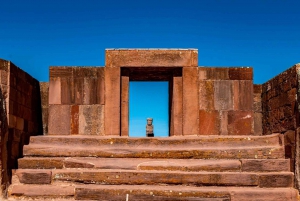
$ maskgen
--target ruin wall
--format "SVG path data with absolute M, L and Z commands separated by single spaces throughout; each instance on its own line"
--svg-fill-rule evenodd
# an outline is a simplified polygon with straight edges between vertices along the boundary
M 98 67 L 50 67 L 49 95 L 48 124 L 48 134 L 53 134 L 72 135 L 76 134 L 87 135 L 104 135 L 104 68 Z
M 254 123 L 253 100 L 253 72 L 252 68 L 222 68 L 200 67 L 198 68 L 199 74 L 199 135 L 252 135 L 258 133 L 254 133 Z
M 0 95 L 1 111 L 1 156 L 1 186 L 2 190 L 5 190 L 10 182 L 12 169 L 17 168 L 17 159 L 23 156 L 23 145 L 29 143 L 29 137 L 33 135 L 42 134 L 41 111 L 40 93 L 39 82 L 21 69 L 14 65 L 12 62 L 0 59 L 0 87 L 1 91 Z

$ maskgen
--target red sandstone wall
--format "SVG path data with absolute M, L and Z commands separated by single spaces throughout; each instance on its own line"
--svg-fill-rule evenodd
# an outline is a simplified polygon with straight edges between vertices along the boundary
M 104 68 L 90 67 L 50 67 L 49 98 L 49 105 L 48 134 L 63 134 L 67 135 L 74 134 L 99 135 L 104 135 Z
M 300 64 L 297 64 L 262 85 L 262 96 L 263 134 L 280 133 L 284 134 L 285 148 L 285 157 L 291 159 L 291 169 L 294 170 L 295 168 L 295 155 L 298 142 L 297 143 L 296 136 L 296 131 L 299 126 L 299 121 L 298 119 L 299 113 L 298 109 L 299 105 L 297 98 L 299 91 L 299 76 L 297 72 L 300 68 Z
M 296 111 L 297 104 L 296 97 L 298 86 L 297 66 L 296 65 L 270 80 L 262 85 L 262 98 L 263 120 L 263 134 L 279 133 L 283 133 L 289 130 L 295 130 L 297 126 L 296 121 L 297 109 Z
M 49 111 L 48 113 L 49 103 L 48 97 L 49 93 L 49 83 L 47 82 L 40 82 L 40 90 L 42 114 L 43 130 L 43 134 L 46 135 L 48 134 L 48 119 Z
M 28 74 L 10 62 L 0 59 L 0 72 L 1 76 L 0 78 L 1 92 L 0 94 L 1 110 L 1 171 L 2 169 L 1 180 L 2 190 L 5 189 L 10 181 L 11 175 L 11 169 L 17 168 L 17 159 L 22 156 L 23 145 L 29 143 L 29 137 L 33 135 L 41 134 L 42 132 L 40 100 L 40 95 L 39 82 L 33 78 Z
M 253 97 L 253 81 L 252 68 L 209 68 L 199 67 L 199 122 L 199 135 L 249 135 L 254 134 L 254 128 Z
M 263 130 L 262 129 L 262 97 L 261 99 L 262 91 L 262 85 L 253 84 L 253 103 L 254 121 L 254 131 L 255 135 L 262 135 Z

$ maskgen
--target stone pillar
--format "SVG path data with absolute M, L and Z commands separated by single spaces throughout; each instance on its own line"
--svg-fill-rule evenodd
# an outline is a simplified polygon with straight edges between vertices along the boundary
M 108 67 L 106 67 L 105 70 L 105 134 L 108 135 L 114 135 L 119 136 L 120 134 L 120 81 L 120 68 Z
M 182 94 L 183 96 L 182 87 L 182 72 L 175 72 L 173 73 L 172 82 L 172 97 L 169 98 L 172 98 L 171 102 L 171 115 L 170 120 L 171 124 L 170 129 L 170 136 L 180 136 L 183 134 L 182 125 L 182 112 L 183 107 L 182 103 Z
M 129 70 L 127 69 L 122 69 L 121 72 L 121 136 L 129 136 Z
M 198 135 L 199 131 L 199 108 L 198 97 L 199 99 L 198 92 L 198 67 L 184 67 L 183 70 L 183 77 L 182 75 L 183 83 L 183 135 Z

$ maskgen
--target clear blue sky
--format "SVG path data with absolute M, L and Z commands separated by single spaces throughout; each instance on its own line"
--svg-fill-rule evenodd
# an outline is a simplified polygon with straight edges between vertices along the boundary
M 104 1 L 98 0 L 42 0 L 0 0 L 1 11 L 0 16 L 0 58 L 10 60 L 36 78 L 41 81 L 48 81 L 48 67 L 54 65 L 69 65 L 100 66 L 104 65 L 104 48 L 197 48 L 199 52 L 199 66 L 252 66 L 254 70 L 254 83 L 263 83 L 296 63 L 300 63 L 300 17 L 299 13 L 300 1 L 296 0 L 189 0 L 182 1 L 176 0 L 125 0 Z

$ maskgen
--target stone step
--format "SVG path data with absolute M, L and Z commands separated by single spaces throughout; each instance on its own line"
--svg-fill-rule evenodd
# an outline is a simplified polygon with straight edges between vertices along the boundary
M 220 160 L 210 159 L 206 160 L 200 159 L 159 159 L 137 158 L 105 158 L 83 157 L 26 157 L 18 160 L 18 165 L 19 169 L 53 169 L 76 168 L 112 169 L 144 170 L 154 170 L 177 171 L 214 171 L 219 172 L 223 171 L 232 172 L 278 172 L 282 171 L 286 172 L 290 171 L 290 159 L 250 159 L 230 160 L 218 159 Z
M 148 200 L 155 201 L 180 201 L 195 201 L 193 200 L 202 201 L 295 201 L 299 200 L 299 195 L 297 190 L 292 188 L 264 188 L 242 187 L 204 187 L 182 186 L 133 185 L 85 185 L 65 186 L 43 185 L 14 185 L 10 187 L 8 194 L 9 194 L 11 200 L 25 200 L 29 198 L 37 200 L 40 198 L 58 200 L 57 197 L 61 197 L 61 200 L 68 200 L 68 196 L 72 200 L 93 200 L 134 201 L 144 201 Z
M 285 158 L 284 153 L 284 146 L 262 147 L 222 147 L 218 146 L 201 148 L 203 147 L 189 147 L 177 148 L 165 146 L 165 147 L 148 148 L 140 147 L 131 148 L 115 147 L 100 147 L 67 145 L 63 146 L 48 144 L 41 144 L 35 145 L 32 144 L 24 146 L 23 153 L 24 156 L 34 156 L 57 157 L 92 157 L 115 158 L 170 158 L 185 159 L 189 158 L 200 159 L 273 159 Z
M 258 146 L 278 146 L 282 145 L 283 137 L 279 134 L 271 134 L 273 135 L 259 136 L 192 136 L 183 136 L 162 138 L 158 137 L 150 138 L 142 138 L 120 137 L 108 136 L 74 135 L 57 135 L 35 136 L 30 137 L 30 144 L 37 144 L 68 145 L 77 145 L 97 147 L 117 147 L 121 146 L 123 148 L 138 148 L 142 147 L 147 149 L 164 147 L 169 146 L 176 148 L 185 147 L 222 147 L 226 146 L 231 147 L 244 147 L 249 146 L 253 147 Z
M 264 173 L 242 172 L 193 172 L 171 171 L 156 171 L 134 170 L 117 170 L 108 169 L 110 170 L 97 169 L 99 170 L 91 169 L 55 169 L 51 170 L 29 169 L 17 169 L 14 174 L 18 177 L 20 183 L 27 184 L 50 184 L 64 182 L 88 184 L 124 185 L 155 185 L 159 184 L 170 185 L 183 185 L 206 186 L 254 186 L 263 188 L 268 187 L 293 187 L 294 183 L 294 174 L 291 172 L 272 172 Z

